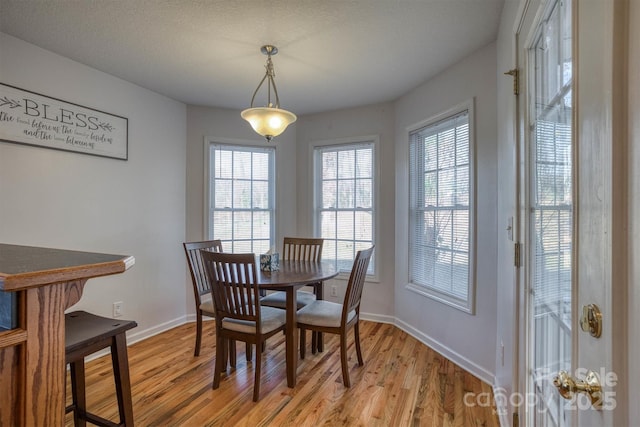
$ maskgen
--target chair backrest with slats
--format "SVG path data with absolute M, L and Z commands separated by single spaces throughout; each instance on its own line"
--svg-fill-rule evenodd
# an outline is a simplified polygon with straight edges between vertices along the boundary
M 258 271 L 254 254 L 241 254 L 206 252 L 202 252 L 202 258 L 210 283 L 216 311 L 216 318 L 220 319 L 227 318 L 250 321 L 254 321 L 259 326 L 260 315 L 259 290 L 257 280 Z
M 320 238 L 299 238 L 285 237 L 283 245 L 283 259 L 288 260 L 321 261 L 323 243 L 324 239 Z
M 365 280 L 371 256 L 375 246 L 374 244 L 371 248 L 359 251 L 358 252 L 354 261 L 347 288 L 343 305 L 342 322 L 345 323 L 349 313 L 355 309 L 359 314 L 360 303 Z
M 187 259 L 192 280 L 196 302 L 196 309 L 201 305 L 201 296 L 211 292 L 209 282 L 206 277 L 206 274 L 202 260 L 201 251 L 218 252 L 223 252 L 221 240 L 209 240 L 211 241 L 187 242 L 183 243 L 183 245 Z

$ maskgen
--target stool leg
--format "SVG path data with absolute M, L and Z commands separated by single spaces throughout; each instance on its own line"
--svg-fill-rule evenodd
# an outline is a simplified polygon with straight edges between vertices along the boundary
M 119 411 L 120 419 L 120 423 L 126 427 L 130 427 L 134 425 L 133 416 L 133 409 L 129 371 L 126 338 L 126 334 L 122 333 L 113 337 L 112 346 L 111 345 L 112 360 Z
M 72 401 L 74 422 L 74 426 L 79 427 L 86 427 L 86 404 L 85 381 L 85 373 L 84 358 L 70 363 L 71 387 L 72 389 Z

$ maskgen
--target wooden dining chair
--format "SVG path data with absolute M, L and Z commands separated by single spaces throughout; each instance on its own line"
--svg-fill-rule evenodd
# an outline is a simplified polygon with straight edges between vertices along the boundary
M 255 344 L 263 346 L 266 340 L 278 332 L 285 330 L 286 320 L 285 311 L 271 307 L 261 306 L 259 297 L 258 276 L 258 270 L 254 254 L 239 254 L 207 252 L 202 252 L 202 257 L 213 294 L 216 320 L 216 360 L 213 384 L 213 389 L 218 389 L 220 382 L 220 376 L 227 366 L 226 349 L 230 341 L 235 340 L 243 341 L 249 345 Z M 254 368 L 255 374 L 253 397 L 253 401 L 259 400 L 262 351 L 256 351 Z
M 324 239 L 320 238 L 301 238 L 285 237 L 283 243 L 283 248 L 282 259 L 285 260 L 321 261 L 322 250 Z M 317 296 L 322 297 L 322 290 L 323 282 L 318 282 L 308 285 L 313 288 L 313 292 L 302 290 L 296 293 L 298 310 L 315 301 Z M 282 309 L 286 309 L 286 293 L 282 291 L 277 291 L 264 296 L 261 300 L 261 305 Z M 314 332 L 312 335 L 312 353 L 315 354 L 316 350 L 322 351 L 322 342 L 318 339 L 318 335 Z
M 323 243 L 324 239 L 320 238 L 299 238 L 285 237 L 283 243 L 282 259 L 285 260 L 321 261 Z M 286 292 L 279 291 L 269 294 L 261 299 L 262 305 L 284 309 L 286 308 Z M 302 290 L 297 293 L 297 304 L 299 309 L 315 301 L 316 297 L 315 295 L 319 290 L 322 285 L 322 281 L 309 285 L 314 287 L 314 293 Z
M 305 336 L 304 331 L 308 329 L 314 331 L 336 334 L 340 335 L 340 348 L 343 382 L 346 387 L 350 387 L 350 381 L 347 360 L 347 333 L 349 329 L 353 328 L 356 349 L 359 367 L 363 365 L 359 334 L 359 319 L 361 296 L 369 263 L 374 247 L 359 251 L 354 261 L 343 304 L 334 303 L 329 301 L 318 300 L 299 310 L 297 314 L 297 326 L 301 329 L 300 342 L 300 356 L 303 360 L 305 356 Z
M 196 312 L 196 339 L 194 352 L 194 356 L 199 356 L 201 347 L 203 322 L 203 316 L 215 318 L 215 311 L 212 298 L 210 284 L 206 277 L 206 274 L 202 260 L 201 251 L 214 252 L 223 252 L 222 244 L 220 240 L 207 240 L 209 241 L 187 242 L 183 243 L 186 256 L 192 281 Z M 236 353 L 235 352 L 235 345 L 230 345 L 229 349 L 232 366 L 235 366 Z M 250 345 L 246 346 L 246 356 L 247 360 L 251 360 L 252 354 L 252 349 Z

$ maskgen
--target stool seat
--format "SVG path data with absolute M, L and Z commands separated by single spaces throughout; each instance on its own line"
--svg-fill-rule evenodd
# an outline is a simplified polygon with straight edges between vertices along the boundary
M 83 427 L 87 421 L 100 426 L 133 426 L 133 416 L 126 341 L 126 331 L 137 326 L 136 321 L 105 318 L 83 311 L 77 311 L 65 314 L 65 348 L 66 362 L 70 364 L 72 392 L 72 404 L 68 407 L 66 412 L 74 411 L 74 425 Z M 110 421 L 90 413 L 86 409 L 84 361 L 85 357 L 105 348 L 110 348 L 120 417 L 120 423 L 116 424 Z

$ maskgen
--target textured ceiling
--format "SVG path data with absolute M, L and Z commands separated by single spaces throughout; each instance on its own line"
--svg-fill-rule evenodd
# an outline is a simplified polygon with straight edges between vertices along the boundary
M 0 0 L 0 31 L 92 67 L 188 104 L 239 109 L 247 108 L 252 94 L 264 73 L 265 56 L 258 50 L 262 44 L 275 44 L 280 51 L 273 59 L 281 106 L 298 114 L 310 113 L 394 100 L 477 49 L 493 41 L 496 37 L 503 0 L 231 0 Z M 256 105 L 265 99 L 256 97 Z

